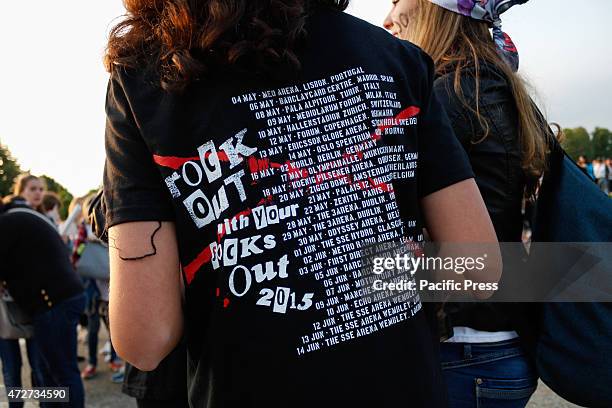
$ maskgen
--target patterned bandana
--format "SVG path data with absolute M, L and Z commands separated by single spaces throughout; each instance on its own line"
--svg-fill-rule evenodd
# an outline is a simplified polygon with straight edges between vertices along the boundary
M 500 15 L 515 5 L 527 3 L 526 2 L 530 0 L 428 0 L 431 2 L 450 11 L 479 20 L 488 22 L 492 25 L 493 31 L 493 37 L 498 48 L 499 53 L 515 72 L 519 69 L 519 59 L 518 50 L 509 36 L 501 29 L 502 23 Z

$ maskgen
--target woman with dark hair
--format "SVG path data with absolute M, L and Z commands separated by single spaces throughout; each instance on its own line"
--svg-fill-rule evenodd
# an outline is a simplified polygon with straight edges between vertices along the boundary
M 386 243 L 422 240 L 421 227 L 425 225 L 435 241 L 498 243 L 465 156 L 433 92 L 432 60 L 411 44 L 393 38 L 384 31 L 343 13 L 347 1 L 261 0 L 159 1 L 126 1 L 127 17 L 112 31 L 105 61 L 111 73 L 107 99 L 106 164 L 104 188 L 111 263 L 110 323 L 113 342 L 119 354 L 140 370 L 153 370 L 186 333 L 189 401 L 191 407 L 297 407 L 308 406 L 445 407 L 446 401 L 437 354 L 420 301 L 413 291 L 369 294 L 366 247 Z M 499 280 L 499 250 L 489 253 L 487 273 L 467 277 L 483 284 Z
M 517 50 L 509 36 L 501 30 L 501 13 L 527 0 L 492 0 L 485 2 L 470 0 L 396 0 L 384 24 L 394 34 L 417 44 L 433 58 L 436 72 L 435 92 L 447 112 L 456 135 L 467 153 L 476 177 L 476 182 L 483 197 L 500 242 L 517 244 L 506 244 L 503 254 L 505 272 L 523 267 L 521 261 L 526 255 L 521 244 L 523 226 L 522 202 L 533 198 L 546 165 L 547 138 L 551 131 L 530 97 L 525 84 L 517 72 L 519 59 Z M 537 385 L 537 374 L 521 346 L 517 332 L 521 322 L 515 318 L 513 310 L 498 304 L 446 304 L 444 310 L 448 324 L 447 341 L 441 344 L 443 371 L 448 385 L 451 407 L 475 407 L 480 399 L 493 406 L 524 407 Z
M 37 210 L 42 208 L 45 186 L 42 180 L 34 175 L 23 173 L 15 181 L 13 187 L 14 195 L 6 200 L 6 209 L 16 206 L 27 206 Z M 0 339 L 0 358 L 2 362 L 2 373 L 5 387 L 22 387 L 22 354 L 19 339 Z M 43 386 L 48 376 L 48 370 L 35 338 L 27 338 L 26 343 L 26 353 L 31 371 L 31 380 L 32 386 Z M 24 402 L 9 402 L 10 408 L 18 408 L 23 406 Z M 8 268 L 7 259 L 0 258 L 2 263 L 0 269 Z M 0 231 L 0 234 L 10 235 L 10 231 Z M 5 283 L 2 288 L 2 292 L 8 292 Z M 34 247 L 28 257 L 35 253 Z
M 26 205 L 24 201 L 14 200 L 3 208 L 0 214 L 0 258 L 2 262 L 0 269 L 0 279 L 3 284 L 3 289 L 8 290 L 17 305 L 32 318 L 33 338 L 27 340 L 35 345 L 34 359 L 29 344 L 28 353 L 33 373 L 37 373 L 32 385 L 38 387 L 69 387 L 69 402 L 66 407 L 84 407 L 84 392 L 77 363 L 77 342 L 76 327 L 79 316 L 84 307 L 83 288 L 70 263 L 67 248 L 51 220 Z M 18 340 L 3 340 L 1 349 L 6 387 L 21 387 L 21 362 Z M 13 361 L 5 359 L 5 342 L 12 342 L 13 351 L 18 358 L 18 367 Z M 21 402 L 10 402 L 11 406 L 23 406 Z M 43 401 L 40 406 L 50 406 Z
M 60 198 L 58 194 L 53 192 L 45 192 L 42 199 L 41 208 L 42 212 L 54 222 L 58 227 L 61 222 L 61 218 L 60 211 L 62 207 L 62 203 Z

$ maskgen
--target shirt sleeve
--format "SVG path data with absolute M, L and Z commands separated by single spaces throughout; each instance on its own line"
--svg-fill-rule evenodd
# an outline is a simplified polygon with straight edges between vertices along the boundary
M 171 199 L 169 193 L 165 190 L 161 174 L 153 161 L 153 156 L 148 148 L 136 123 L 133 111 L 123 84 L 124 79 L 119 73 L 112 73 L 107 89 L 106 110 L 107 115 L 105 137 L 106 159 L 104 174 L 104 198 L 106 202 L 106 223 L 108 228 L 123 223 L 141 221 L 171 221 L 175 218 Z
M 418 190 L 419 198 L 422 198 L 466 179 L 475 178 L 466 153 L 456 137 L 452 128 L 448 117 L 433 91 L 434 73 L 433 63 L 430 57 L 423 53 L 422 54 L 426 68 L 427 75 L 422 85 L 423 105 L 422 115 L 418 125 L 419 156 L 418 161 Z

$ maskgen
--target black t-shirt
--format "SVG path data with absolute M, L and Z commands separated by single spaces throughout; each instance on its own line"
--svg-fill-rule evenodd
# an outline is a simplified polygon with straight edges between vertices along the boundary
M 26 206 L 26 205 L 9 205 L 0 215 L 0 278 L 17 304 L 30 314 L 35 315 L 46 311 L 65 300 L 82 293 L 83 289 L 80 279 L 74 270 L 70 262 L 70 255 L 68 249 L 50 220 Z
M 115 72 L 108 84 L 105 191 L 108 226 L 131 221 L 166 220 L 175 222 L 186 289 L 185 319 L 189 361 L 189 397 L 193 407 L 281 407 L 316 406 L 445 407 L 445 394 L 436 353 L 437 339 L 431 337 L 418 296 L 392 303 L 367 301 L 361 296 L 360 264 L 361 246 L 407 238 L 421 241 L 418 199 L 474 175 L 432 91 L 433 77 L 432 61 L 418 48 L 360 20 L 338 12 L 325 11 L 309 18 L 307 44 L 299 56 L 303 67 L 300 80 L 279 85 L 227 74 L 195 82 L 182 95 L 164 93 L 136 72 Z
M 141 371 L 129 364 L 125 365 L 125 375 L 122 388 L 122 392 L 137 399 L 160 401 L 176 401 L 176 408 L 184 408 L 185 404 L 179 405 L 181 401 L 187 401 L 187 388 L 186 371 L 187 363 L 186 346 L 182 341 L 158 366 L 154 371 L 148 372 Z

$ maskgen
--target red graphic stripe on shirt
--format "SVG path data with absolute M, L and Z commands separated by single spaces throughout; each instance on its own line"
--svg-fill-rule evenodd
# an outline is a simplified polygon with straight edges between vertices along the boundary
M 269 158 L 260 159 L 251 156 L 248 160 L 249 169 L 252 174 L 256 173 L 260 171 L 267 170 L 271 168 L 281 168 L 282 165 L 280 163 L 270 162 Z
M 199 161 L 201 157 L 183 157 L 167 156 L 153 155 L 153 159 L 155 163 L 161 166 L 173 169 L 174 170 L 178 170 L 181 166 L 190 161 Z M 229 158 L 225 152 L 216 152 L 219 161 L 224 162 L 229 162 Z M 207 160 L 213 152 L 208 152 L 204 155 Z
M 333 172 L 321 172 L 315 175 L 315 184 L 319 184 L 328 179 L 345 179 L 348 184 L 353 184 L 360 189 L 378 189 L 384 192 L 392 192 L 393 188 L 391 184 L 382 182 L 378 183 L 371 178 L 368 178 L 368 182 L 362 181 L 355 183 L 350 175 L 338 175 Z M 390 127 L 402 125 L 400 121 L 416 117 L 420 112 L 420 108 L 415 106 L 410 106 L 402 111 L 393 118 L 388 118 L 384 120 L 371 135 L 373 140 L 376 141 L 380 140 L 384 131 Z M 347 153 L 343 154 L 343 158 L 350 159 L 356 156 L 358 160 L 362 160 L 364 158 L 364 154 L 362 150 L 357 150 L 354 154 Z M 361 146 L 365 146 L 368 142 L 363 142 Z
M 343 159 L 351 160 L 352 159 L 356 156 L 357 158 L 357 160 L 361 160 L 364 158 L 364 154 L 363 151 L 359 150 L 352 154 L 350 153 L 344 153 L 342 156 Z
M 210 262 L 212 258 L 212 252 L 210 246 L 211 245 L 207 245 L 203 251 L 196 257 L 196 259 L 183 268 L 186 278 L 188 285 L 192 282 L 196 274 L 202 266 Z
M 226 153 L 222 151 L 220 151 L 216 153 L 218 157 L 219 161 L 224 162 L 228 162 L 230 161 Z M 207 158 L 212 154 L 211 152 L 207 152 L 205 156 Z
M 384 192 L 394 191 L 392 185 L 384 182 L 377 183 L 374 179 L 370 178 L 355 183 L 351 175 L 341 175 L 328 171 L 315 174 L 315 180 L 317 184 L 329 179 L 345 179 L 347 184 L 353 184 L 362 189 L 379 189 Z M 416 117 L 420 112 L 420 107 L 412 106 L 401 111 L 398 115 L 383 122 L 371 136 L 375 141 L 380 139 L 384 131 L 391 127 L 400 125 L 402 120 Z M 183 269 L 186 275 L 187 283 L 191 283 L 200 269 L 212 260 L 212 253 L 209 244 L 196 258 Z M 154 161 L 159 165 L 176 170 L 189 161 L 198 161 L 199 157 L 184 158 L 178 157 L 169 157 L 154 155 Z M 251 156 L 248 160 L 249 169 L 252 174 L 256 172 L 273 168 L 281 168 L 283 164 L 272 162 L 267 158 L 260 159 Z M 290 161 L 285 162 L 290 180 L 309 177 L 309 171 L 296 166 Z M 230 222 L 242 216 L 247 216 L 252 213 L 252 209 L 248 208 L 229 218 Z M 225 224 L 220 228 L 217 237 L 219 243 L 226 234 Z M 217 152 L 219 160 L 225 162 L 230 161 L 224 152 Z M 257 203 L 261 205 L 269 202 L 274 198 L 270 196 Z M 364 156 L 362 150 L 357 150 L 354 154 L 361 160 Z M 212 153 L 207 152 L 205 159 Z M 342 157 L 349 157 L 352 155 L 346 154 Z
M 165 156 L 153 155 L 153 159 L 155 163 L 161 166 L 170 168 L 174 170 L 178 170 L 181 166 L 190 161 L 195 161 L 199 160 L 199 157 L 193 157 L 185 158 L 181 157 Z
M 384 192 L 392 192 L 393 188 L 391 184 L 385 183 L 386 182 L 377 183 L 370 177 L 369 176 L 368 181 L 370 184 L 370 188 L 377 189 L 378 189 Z
M 404 120 L 414 118 L 420 113 L 420 108 L 416 106 L 410 106 L 399 113 L 399 114 L 392 118 L 385 118 L 382 122 L 371 135 L 373 140 L 376 141 L 380 140 L 384 131 L 392 127 L 401 125 L 401 121 Z
M 301 168 L 294 165 L 291 161 L 287 161 L 286 164 L 288 169 L 288 173 L 289 179 L 293 181 L 297 179 L 306 178 L 310 175 L 307 169 L 301 169 Z
M 415 106 L 410 106 L 402 111 L 397 115 L 393 119 L 390 123 L 385 122 L 377 128 L 382 132 L 391 127 L 398 126 L 402 123 L 400 121 L 416 117 L 420 112 L 420 108 Z
M 212 260 L 212 252 L 209 244 L 207 245 L 195 259 L 183 268 L 188 285 L 192 282 L 199 270 L 206 264 Z M 230 218 L 230 220 L 237 219 L 242 215 L 247 216 L 251 214 L 253 209 L 249 208 L 242 211 Z M 258 202 L 258 205 L 263 205 L 272 202 L 274 197 L 268 196 Z M 218 243 L 226 234 L 225 225 L 223 225 L 218 235 Z
M 249 169 L 252 174 L 273 168 L 282 168 L 283 164 L 275 162 L 271 162 L 268 158 L 259 159 L 254 157 L 250 157 L 248 161 Z M 293 180 L 297 178 L 305 178 L 309 176 L 308 170 L 300 168 L 296 166 L 290 161 L 286 161 L 287 171 L 290 180 Z
M 393 118 L 384 119 L 382 124 L 378 126 L 374 133 L 372 133 L 372 138 L 376 141 L 381 139 L 384 131 L 392 127 L 401 125 L 402 120 L 410 119 L 416 117 L 420 112 L 420 108 L 416 106 L 410 106 L 402 111 L 397 115 Z
M 331 171 L 326 171 L 324 172 L 320 172 L 315 175 L 315 184 L 319 185 L 328 180 L 345 180 L 346 184 L 352 184 L 352 175 L 349 174 L 345 175 L 336 174 L 335 172 Z
M 372 189 L 378 189 L 383 192 L 388 193 L 393 191 L 392 185 L 384 182 L 377 183 L 372 177 L 368 177 L 367 181 L 363 180 L 356 182 L 353 180 L 353 176 L 350 174 L 343 175 L 337 174 L 333 172 L 320 172 L 315 175 L 315 183 L 318 185 L 328 180 L 344 180 L 347 185 L 353 185 L 357 188 L 361 190 Z

